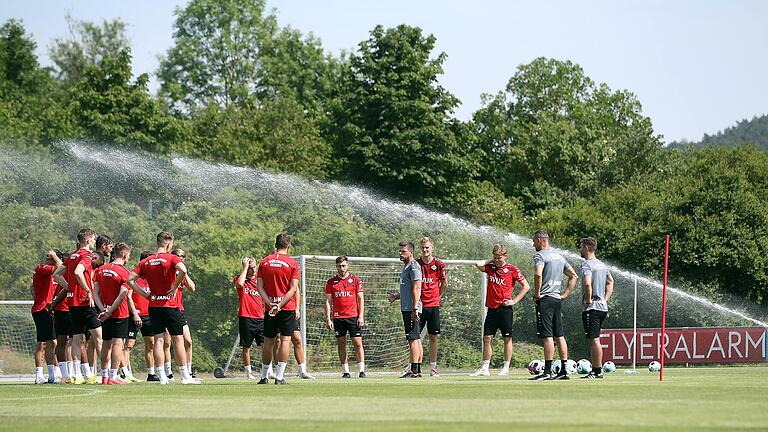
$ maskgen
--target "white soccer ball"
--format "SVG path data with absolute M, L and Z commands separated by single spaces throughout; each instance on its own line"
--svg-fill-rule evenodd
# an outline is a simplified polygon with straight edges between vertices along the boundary
M 616 371 L 616 365 L 611 361 L 606 361 L 602 366 L 603 372 L 607 373 L 611 373 Z
M 567 374 L 572 374 L 576 373 L 577 369 L 577 362 L 571 359 L 568 359 L 566 363 L 565 369 Z
M 648 368 L 650 372 L 659 372 L 661 368 L 661 364 L 657 361 L 654 361 L 649 364 Z
M 556 374 L 559 374 L 561 369 L 561 360 L 558 359 L 553 361 L 551 367 L 551 371 Z
M 582 375 L 587 374 L 592 371 L 592 365 L 590 361 L 586 359 L 582 359 L 578 361 L 577 366 L 577 372 Z
M 531 375 L 538 375 L 542 373 L 544 365 L 544 362 L 541 360 L 532 360 L 528 365 L 528 370 Z

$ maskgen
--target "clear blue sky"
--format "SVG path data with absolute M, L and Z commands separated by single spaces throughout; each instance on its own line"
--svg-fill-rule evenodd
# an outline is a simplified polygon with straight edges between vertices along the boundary
M 500 91 L 519 65 L 541 56 L 570 60 L 580 64 L 593 80 L 606 83 L 613 89 L 626 89 L 636 94 L 656 129 L 668 141 L 683 139 L 695 140 L 734 124 L 738 120 L 768 113 L 768 23 L 768 1 L 667 0 L 599 1 L 441 1 L 269 0 L 269 6 L 277 9 L 278 22 L 318 36 L 329 52 L 352 51 L 376 24 L 394 26 L 402 23 L 418 26 L 437 37 L 437 50 L 449 54 L 440 82 L 463 102 L 456 115 L 466 121 L 480 106 L 480 94 Z M 159 56 L 172 44 L 173 9 L 186 1 L 30 0 L 4 2 L 0 7 L 0 20 L 19 17 L 38 42 L 41 62 L 48 65 L 47 47 L 53 38 L 67 35 L 65 12 L 81 20 L 121 18 L 129 24 L 136 73 L 156 71 Z

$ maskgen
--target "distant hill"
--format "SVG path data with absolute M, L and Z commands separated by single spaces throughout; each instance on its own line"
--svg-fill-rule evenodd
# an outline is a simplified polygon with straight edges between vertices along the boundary
M 699 147 L 711 145 L 736 146 L 742 144 L 755 144 L 761 151 L 768 151 L 768 115 L 764 115 L 759 117 L 755 116 L 750 120 L 744 120 L 738 121 L 736 125 L 728 128 L 713 135 L 705 134 L 703 138 L 700 142 L 690 142 L 686 141 L 669 143 L 669 148 L 679 148 L 688 145 Z

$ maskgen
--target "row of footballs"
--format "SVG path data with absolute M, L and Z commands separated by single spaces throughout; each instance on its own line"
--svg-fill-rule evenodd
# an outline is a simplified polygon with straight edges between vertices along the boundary
M 586 374 L 592 371 L 592 365 L 590 361 L 586 359 L 582 359 L 577 362 L 570 359 L 566 361 L 565 369 L 568 374 L 572 374 L 577 372 L 580 374 Z M 528 365 L 528 370 L 531 375 L 536 375 L 541 374 L 544 368 L 544 360 L 533 360 Z M 602 364 L 602 371 L 606 373 L 611 373 L 616 370 L 616 366 L 612 361 L 608 361 Z M 552 364 L 552 371 L 555 373 L 559 373 L 562 367 L 562 363 L 561 360 L 554 360 Z M 658 372 L 661 367 L 660 363 L 656 361 L 652 361 L 648 367 L 649 371 L 654 372 Z

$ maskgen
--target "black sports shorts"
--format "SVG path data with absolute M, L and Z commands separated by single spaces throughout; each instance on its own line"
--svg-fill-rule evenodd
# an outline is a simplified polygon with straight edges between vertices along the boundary
M 333 320 L 334 329 L 334 333 L 336 337 L 345 337 L 348 332 L 351 337 L 362 337 L 362 328 L 357 326 L 357 321 L 358 317 L 353 317 L 351 318 L 338 318 Z
M 412 320 L 412 311 L 402 311 L 405 333 L 407 341 L 419 340 L 421 339 L 420 330 L 420 319 Z
M 426 324 L 428 334 L 435 335 L 440 335 L 440 309 L 439 305 L 434 307 L 424 307 L 422 313 L 420 317 L 420 329 L 424 329 Z
M 177 308 L 161 307 L 149 307 L 149 314 L 151 327 L 153 336 L 165 333 L 166 329 L 173 336 L 178 336 L 183 334 L 184 319 L 182 314 Z
M 582 311 L 582 319 L 585 336 L 589 339 L 595 339 L 600 337 L 603 323 L 607 316 L 607 311 L 592 310 Z
M 131 318 L 109 318 L 104 321 L 102 328 L 102 339 L 105 341 L 115 339 L 125 339 L 128 334 L 128 325 Z
M 33 319 L 36 329 L 37 342 L 44 342 L 54 340 L 56 339 L 53 315 L 46 309 L 32 313 Z
M 275 338 L 278 332 L 285 337 L 290 337 L 293 333 L 295 331 L 299 329 L 298 323 L 296 320 L 296 314 L 295 310 L 281 310 L 274 316 L 266 315 L 264 321 L 264 337 L 269 338 Z
M 561 307 L 562 303 L 561 299 L 548 296 L 543 296 L 536 303 L 537 327 L 537 335 L 539 338 L 560 337 L 564 336 L 562 318 Z
M 502 337 L 511 337 L 512 333 L 513 315 L 512 306 L 502 306 L 498 308 L 488 308 L 483 328 L 483 336 L 495 336 L 496 332 L 500 330 Z
M 98 312 L 96 307 L 86 306 L 70 306 L 70 313 L 72 324 L 73 334 L 84 334 L 89 333 L 89 330 L 101 327 L 101 323 L 98 319 Z
M 250 348 L 255 340 L 257 346 L 261 346 L 264 339 L 264 319 L 260 319 L 248 317 L 238 317 L 239 329 L 240 346 L 246 348 Z

